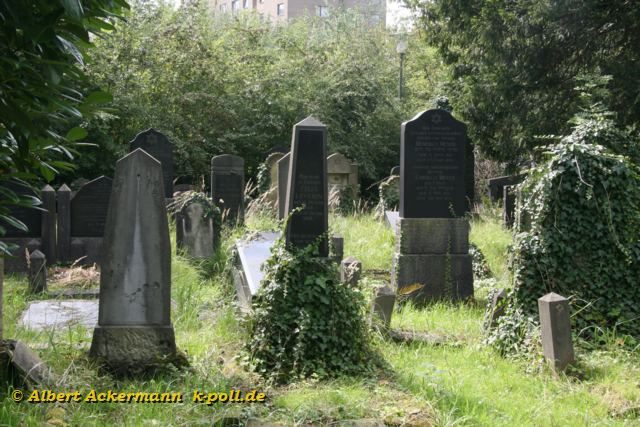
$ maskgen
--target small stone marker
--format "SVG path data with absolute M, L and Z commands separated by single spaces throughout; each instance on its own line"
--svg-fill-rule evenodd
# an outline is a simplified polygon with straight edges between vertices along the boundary
M 176 227 L 182 226 L 181 239 L 181 245 L 189 256 L 193 258 L 206 259 L 211 258 L 214 254 L 217 241 L 216 234 L 212 218 L 204 218 L 205 209 L 201 203 L 191 203 L 182 209 L 180 216 L 182 220 L 180 224 Z
M 212 158 L 211 163 L 211 190 L 213 201 L 220 209 L 223 214 L 223 218 L 228 221 L 242 223 L 244 219 L 244 158 L 234 155 L 224 154 Z
M 574 361 L 574 355 L 571 332 L 570 311 L 569 303 L 567 299 L 555 293 L 550 293 L 538 299 L 538 304 L 540 319 L 542 343 L 544 355 L 548 362 L 553 366 L 555 370 L 563 370 L 566 366 Z
M 304 248 L 313 243 L 322 236 L 318 249 L 318 255 L 322 257 L 328 257 L 328 243 L 327 239 L 328 221 L 328 203 L 327 180 L 326 151 L 326 139 L 327 127 L 311 116 L 294 125 L 288 180 L 288 190 L 285 210 L 287 214 L 298 208 L 302 210 L 294 213 L 287 225 L 286 234 L 286 245 L 295 247 Z
M 386 331 L 389 329 L 396 297 L 395 292 L 390 287 L 386 286 L 382 288 L 377 289 L 372 305 L 372 316 L 374 315 L 378 317 L 382 322 L 383 329 Z
M 362 269 L 362 263 L 354 257 L 348 257 L 341 261 L 340 270 L 340 274 L 341 282 L 347 284 L 352 287 L 356 287 L 361 277 Z
M 340 235 L 334 235 L 331 237 L 332 247 L 332 258 L 337 264 L 341 264 L 344 254 L 344 238 Z
M 286 203 L 289 167 L 290 157 L 290 153 L 286 153 L 277 163 L 277 168 L 278 206 L 278 219 L 281 220 L 285 218 L 286 214 Z
M 159 161 L 140 148 L 117 161 L 104 238 L 104 252 L 101 266 L 99 312 L 98 324 L 94 332 L 90 353 L 90 357 L 99 359 L 116 371 L 129 372 L 155 366 L 163 356 L 176 357 L 176 349 L 174 331 L 170 318 L 171 267 L 170 242 L 164 191 L 162 166 Z
M 46 289 L 46 257 L 40 250 L 34 250 L 29 257 L 29 291 L 34 294 L 44 292 Z
M 507 297 L 507 291 L 504 289 L 499 289 L 493 294 L 490 306 L 488 311 L 486 315 L 485 325 L 490 329 L 495 327 L 499 318 L 504 315 L 505 309 L 505 305 Z
M 140 148 L 160 162 L 162 166 L 163 177 L 164 198 L 173 198 L 174 161 L 173 150 L 173 145 L 165 135 L 151 128 L 136 135 L 134 139 L 130 143 L 130 153 Z

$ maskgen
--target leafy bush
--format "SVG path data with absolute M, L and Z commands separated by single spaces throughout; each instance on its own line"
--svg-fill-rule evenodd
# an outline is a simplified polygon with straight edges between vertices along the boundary
M 364 302 L 362 293 L 340 282 L 336 264 L 332 261 L 314 256 L 315 245 L 311 245 L 306 249 L 286 249 L 283 240 L 274 245 L 271 256 L 264 266 L 265 274 L 260 291 L 254 296 L 249 321 L 250 338 L 246 346 L 247 358 L 257 373 L 275 382 L 289 382 L 299 378 L 365 374 L 373 370 L 375 354 L 370 345 L 369 331 L 364 316 Z
M 622 152 L 636 145 L 630 136 L 614 128 L 613 122 L 600 118 L 580 120 L 573 132 L 548 150 L 549 161 L 531 172 L 521 188 L 524 195 L 523 211 L 529 219 L 529 230 L 519 229 L 515 239 L 513 264 L 514 284 L 511 318 L 505 318 L 502 324 L 513 323 L 511 330 L 522 329 L 521 322 L 513 322 L 516 317 L 537 316 L 537 299 L 551 291 L 570 298 L 573 306 L 573 320 L 578 331 L 593 331 L 594 327 L 616 328 L 619 332 L 639 336 L 640 332 L 640 230 L 640 178 L 636 164 L 626 157 L 612 153 L 608 146 Z M 514 318 L 520 308 L 523 312 Z

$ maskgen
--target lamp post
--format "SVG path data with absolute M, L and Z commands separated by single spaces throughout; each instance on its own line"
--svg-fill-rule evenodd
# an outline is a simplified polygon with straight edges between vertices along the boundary
M 407 41 L 401 40 L 397 43 L 396 50 L 400 57 L 399 81 L 398 90 L 398 96 L 401 100 L 403 96 L 403 78 L 404 58 L 408 45 Z

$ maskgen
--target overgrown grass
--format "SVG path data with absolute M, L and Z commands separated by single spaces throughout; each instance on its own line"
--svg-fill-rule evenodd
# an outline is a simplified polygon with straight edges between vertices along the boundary
M 6 397 L 0 404 L 0 425 L 41 425 L 48 422 L 53 425 L 214 425 L 224 417 L 237 417 L 242 420 L 259 419 L 291 425 L 335 425 L 342 421 L 366 418 L 380 419 L 390 425 L 529 425 L 533 426 L 576 425 L 632 425 L 640 422 L 640 350 L 611 331 L 602 331 L 599 347 L 577 344 L 579 364 L 569 375 L 556 375 L 543 365 L 529 360 L 503 358 L 482 344 L 482 308 L 475 304 L 436 304 L 420 310 L 407 305 L 393 316 L 392 327 L 439 335 L 442 339 L 440 344 L 416 343 L 402 345 L 376 335 L 374 344 L 390 367 L 373 379 L 346 378 L 322 382 L 307 381 L 272 389 L 243 369 L 235 359 L 245 339 L 233 302 L 233 288 L 223 268 L 208 269 L 179 256 L 173 256 L 172 315 L 178 347 L 187 353 L 191 366 L 187 369 L 144 380 L 117 380 L 102 372 L 85 357 L 92 333 L 79 326 L 51 332 L 32 332 L 18 326 L 17 320 L 28 302 L 36 298 L 26 294 L 26 280 L 18 275 L 5 280 L 5 336 L 26 341 L 59 374 L 53 389 L 58 391 L 91 390 L 183 392 L 185 401 L 177 404 L 88 404 L 84 403 L 44 404 L 16 404 Z M 368 216 L 331 219 L 332 228 L 345 237 L 345 254 L 359 257 L 367 268 L 388 269 L 393 248 L 393 237 L 390 229 Z M 472 226 L 472 239 L 484 252 L 494 273 L 504 276 L 506 272 L 504 252 L 511 239 L 495 218 L 475 220 Z M 267 392 L 267 404 L 215 404 L 211 406 L 192 403 L 193 391 L 223 391 L 233 388 L 254 388 Z M 226 252 L 242 230 L 226 230 L 222 249 Z M 268 219 L 248 219 L 254 230 L 269 223 Z

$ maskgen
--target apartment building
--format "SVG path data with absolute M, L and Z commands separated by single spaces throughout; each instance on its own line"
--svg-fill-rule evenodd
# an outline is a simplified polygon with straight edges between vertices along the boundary
M 309 15 L 324 17 L 328 16 L 332 9 L 343 7 L 346 8 L 357 8 L 367 15 L 373 23 L 379 23 L 384 25 L 386 20 L 386 0 L 211 0 L 212 6 L 216 12 L 228 12 L 235 13 L 245 10 L 254 10 L 266 19 L 276 22 L 286 21 L 300 16 Z

